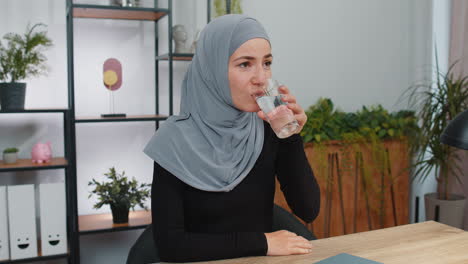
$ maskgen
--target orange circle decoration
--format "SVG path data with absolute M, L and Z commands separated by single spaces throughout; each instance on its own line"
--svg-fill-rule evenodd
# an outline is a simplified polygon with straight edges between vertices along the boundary
M 106 88 L 112 91 L 118 90 L 121 87 L 122 83 L 122 67 L 120 61 L 114 58 L 109 58 L 104 62 L 103 67 L 103 82 Z

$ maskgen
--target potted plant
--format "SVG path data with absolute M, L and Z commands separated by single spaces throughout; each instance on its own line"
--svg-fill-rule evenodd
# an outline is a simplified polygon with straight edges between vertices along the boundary
M 465 203 L 465 197 L 450 193 L 449 188 L 450 181 L 454 180 L 460 184 L 463 172 L 459 166 L 461 157 L 459 151 L 452 147 L 444 144 L 440 142 L 440 137 L 443 131 L 450 121 L 459 113 L 468 108 L 468 76 L 458 76 L 454 73 L 454 69 L 456 62 L 449 67 L 447 73 L 440 72 L 436 56 L 436 80 L 433 82 L 426 82 L 417 84 L 410 87 L 407 92 L 409 97 L 409 104 L 415 106 L 420 124 L 421 130 L 415 145 L 417 152 L 416 161 L 413 166 L 414 170 L 413 174 L 414 178 L 422 182 L 434 172 L 438 184 L 437 193 L 429 193 L 425 195 L 425 199 L 426 219 L 436 220 L 453 226 L 461 228 L 463 221 L 463 210 Z
M 114 167 L 111 167 L 108 173 L 103 174 L 111 181 L 109 182 L 98 182 L 94 179 L 88 183 L 88 186 L 96 186 L 90 193 L 89 198 L 93 195 L 97 195 L 99 200 L 94 206 L 95 209 L 99 209 L 106 204 L 110 205 L 114 223 L 128 223 L 129 208 L 134 210 L 134 206 L 138 205 L 146 210 L 149 210 L 143 203 L 146 199 L 150 197 L 150 188 L 151 184 L 138 184 L 137 180 L 134 177 L 130 182 L 125 175 L 125 170 L 121 174 L 117 173 Z
M 16 33 L 7 33 L 2 38 L 7 41 L 5 46 L 0 40 L 0 103 L 2 110 L 20 110 L 24 109 L 24 105 L 26 88 L 26 83 L 22 82 L 25 79 L 34 76 L 38 76 L 46 73 L 46 69 L 45 64 L 46 58 L 42 52 L 52 46 L 52 42 L 47 36 L 47 31 L 34 31 L 38 28 L 45 25 L 40 23 L 26 29 L 26 33 L 22 36 Z
M 17 154 L 19 151 L 18 149 L 13 147 L 14 148 L 6 148 L 3 152 L 3 162 L 6 164 L 12 164 L 16 163 L 18 158 L 17 155 Z

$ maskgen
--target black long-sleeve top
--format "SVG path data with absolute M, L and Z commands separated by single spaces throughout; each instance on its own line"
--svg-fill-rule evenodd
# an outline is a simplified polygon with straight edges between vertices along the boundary
M 278 139 L 272 130 L 269 124 L 265 122 L 265 133 L 263 149 L 254 166 L 244 180 L 230 192 L 211 192 L 199 190 L 184 183 L 155 162 L 152 189 L 152 215 L 154 239 L 158 249 L 161 261 L 174 262 L 181 262 L 202 261 L 260 255 L 266 255 L 268 247 L 264 233 L 272 232 L 272 217 L 276 174 L 288 204 L 296 215 L 307 222 L 313 221 L 319 213 L 320 205 L 320 193 L 318 185 L 304 153 L 303 142 L 298 134 L 285 139 Z

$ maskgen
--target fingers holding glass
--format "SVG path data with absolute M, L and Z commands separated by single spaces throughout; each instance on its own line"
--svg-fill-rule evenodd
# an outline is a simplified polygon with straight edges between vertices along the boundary
M 263 112 L 266 121 L 268 121 L 278 138 L 286 138 L 295 133 L 299 127 L 299 123 L 295 118 L 295 114 L 287 105 L 296 101 L 295 97 L 290 94 L 288 88 L 285 86 L 280 86 L 276 80 L 268 79 L 262 95 L 256 97 L 257 103 Z M 262 116 L 259 112 L 260 119 Z

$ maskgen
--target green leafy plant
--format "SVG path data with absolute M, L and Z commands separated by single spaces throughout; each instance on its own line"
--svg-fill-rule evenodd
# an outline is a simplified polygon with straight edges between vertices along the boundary
M 226 14 L 227 13 L 226 6 L 226 0 L 215 0 L 214 3 L 215 17 L 218 17 Z M 240 2 L 242 0 L 231 0 L 230 2 L 230 6 L 231 14 L 242 14 L 243 11 L 242 10 Z
M 45 66 L 46 58 L 43 52 L 48 48 L 52 46 L 52 41 L 47 36 L 47 31 L 34 31 L 38 28 L 45 25 L 40 23 L 28 28 L 23 36 L 16 33 L 8 33 L 4 35 L 3 39 L 7 41 L 5 46 L 0 40 L 0 81 L 4 82 L 8 81 L 12 83 L 25 79 L 31 76 L 38 76 L 47 73 L 47 67 Z
M 11 147 L 13 148 L 8 148 L 4 149 L 3 153 L 15 153 L 19 152 L 19 149 L 17 148 Z
M 406 110 L 390 113 L 380 105 L 368 107 L 363 106 L 361 110 L 354 113 L 347 113 L 340 110 L 336 109 L 331 99 L 327 98 L 320 98 L 315 105 L 310 106 L 306 113 L 308 120 L 301 132 L 304 142 L 320 142 L 332 140 L 348 140 L 350 141 L 369 140 L 373 138 L 381 140 L 406 137 L 414 138 L 419 130 L 414 112 Z
M 462 170 L 458 164 L 461 158 L 458 154 L 455 148 L 444 144 L 440 142 L 440 137 L 443 131 L 450 121 L 459 113 L 468 108 L 468 76 L 457 76 L 454 72 L 457 61 L 451 65 L 446 73 L 442 73 L 439 68 L 438 59 L 436 56 L 436 80 L 432 82 L 421 82 L 410 87 L 403 95 L 409 98 L 409 105 L 417 108 L 417 115 L 422 129 L 415 146 L 417 152 L 416 161 L 414 165 L 414 178 L 422 182 L 434 171 L 436 174 L 436 179 L 438 183 L 438 199 L 449 200 L 449 194 L 448 186 L 450 175 L 454 176 L 457 182 L 462 184 L 460 177 L 462 174 Z
M 92 195 L 97 195 L 99 200 L 94 206 L 95 209 L 100 209 L 104 204 L 113 205 L 122 208 L 122 207 L 132 209 L 137 205 L 138 205 L 148 211 L 148 209 L 143 203 L 146 199 L 150 197 L 150 188 L 151 184 L 147 184 L 145 183 L 139 184 L 135 178 L 129 181 L 125 174 L 125 170 L 121 174 L 117 173 L 114 167 L 111 167 L 108 172 L 104 174 L 111 182 L 98 182 L 94 179 L 88 183 L 88 186 L 95 186 L 94 190 L 91 191 L 88 198 L 92 197 Z
M 315 149 L 314 154 L 314 163 L 317 175 L 327 183 L 335 181 L 329 177 L 334 165 L 330 160 L 329 146 L 337 146 L 337 156 L 341 162 L 338 169 L 340 175 L 355 175 L 357 170 L 361 176 L 363 189 L 368 210 L 373 210 L 383 219 L 385 215 L 385 194 L 383 180 L 392 184 L 396 182 L 403 171 L 390 172 L 392 167 L 388 149 L 385 145 L 385 141 L 394 140 L 402 141 L 400 152 L 410 151 L 406 144 L 413 142 L 419 130 L 414 112 L 406 110 L 390 113 L 380 105 L 372 106 L 364 106 L 357 112 L 344 112 L 336 108 L 331 99 L 327 98 L 320 98 L 314 105 L 310 106 L 306 112 L 308 119 L 301 132 L 304 142 Z M 342 196 L 342 189 L 338 191 Z

